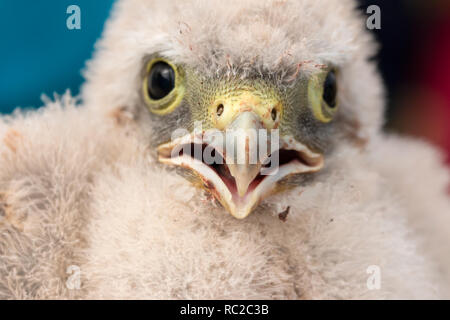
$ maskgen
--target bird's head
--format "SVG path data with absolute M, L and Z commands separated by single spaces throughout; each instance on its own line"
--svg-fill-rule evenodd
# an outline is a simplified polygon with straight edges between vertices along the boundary
M 122 0 L 116 7 L 116 13 L 106 32 L 99 51 L 87 74 L 90 83 L 85 87 L 84 96 L 90 105 L 124 105 L 130 109 L 154 149 L 154 155 L 161 165 L 173 167 L 195 185 L 207 189 L 235 218 L 245 218 L 267 197 L 313 180 L 327 164 L 327 158 L 339 143 L 352 143 L 366 139 L 377 129 L 381 112 L 381 87 L 375 72 L 367 60 L 373 50 L 370 39 L 364 30 L 364 23 L 355 12 L 352 1 L 281 0 L 261 1 L 166 1 Z
M 159 161 L 164 164 L 182 167 L 186 170 L 192 182 L 206 189 L 235 217 L 244 218 L 258 205 L 263 198 L 292 185 L 297 176 L 317 171 L 323 168 L 324 148 L 331 133 L 330 123 L 338 108 L 336 71 L 328 66 L 307 79 L 293 81 L 293 85 L 282 85 L 271 79 L 270 74 L 255 75 L 240 78 L 239 74 L 233 75 L 204 76 L 187 65 L 175 65 L 166 58 L 156 57 L 149 60 L 143 81 L 142 95 L 145 104 L 150 111 L 164 120 L 164 116 L 184 106 L 184 110 L 180 115 L 185 120 L 179 123 L 183 129 L 174 132 L 170 141 L 160 144 L 157 148 Z

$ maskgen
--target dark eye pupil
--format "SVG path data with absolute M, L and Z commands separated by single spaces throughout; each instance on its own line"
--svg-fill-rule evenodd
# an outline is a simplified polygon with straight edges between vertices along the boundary
M 334 108 L 336 106 L 337 86 L 336 80 L 336 76 L 334 71 L 330 71 L 327 76 L 324 83 L 323 100 L 327 103 L 330 108 Z
M 148 79 L 148 92 L 151 99 L 157 100 L 161 99 L 168 95 L 172 91 L 175 86 L 175 72 L 171 66 L 164 62 L 156 62 L 152 67 L 149 74 Z

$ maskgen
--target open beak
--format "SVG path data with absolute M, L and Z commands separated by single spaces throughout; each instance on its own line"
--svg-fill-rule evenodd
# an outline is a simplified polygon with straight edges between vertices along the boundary
M 246 109 L 233 110 L 225 130 L 197 130 L 187 135 L 180 137 L 158 147 L 159 161 L 165 164 L 179 166 L 190 169 L 202 180 L 205 187 L 235 218 L 242 219 L 248 216 L 258 205 L 263 199 L 274 193 L 278 182 L 289 175 L 319 171 L 323 166 L 323 156 L 311 150 L 291 137 L 278 137 L 278 131 L 268 127 L 256 110 Z

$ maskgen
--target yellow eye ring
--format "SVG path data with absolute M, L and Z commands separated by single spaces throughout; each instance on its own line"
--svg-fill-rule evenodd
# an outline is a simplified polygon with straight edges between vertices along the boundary
M 160 115 L 164 115 L 173 111 L 181 102 L 185 93 L 184 78 L 184 74 L 183 70 L 165 59 L 161 58 L 154 58 L 148 62 L 142 87 L 143 97 L 148 109 L 153 113 Z
M 323 123 L 327 123 L 331 121 L 336 113 L 338 108 L 336 100 L 336 94 L 337 86 L 336 88 L 335 70 L 330 70 L 326 72 L 322 72 L 311 77 L 308 82 L 308 88 L 307 92 L 309 105 L 316 119 Z M 330 92 L 330 90 L 335 92 Z

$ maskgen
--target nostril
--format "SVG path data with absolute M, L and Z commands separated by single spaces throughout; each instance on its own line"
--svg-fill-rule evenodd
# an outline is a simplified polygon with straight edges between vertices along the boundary
M 275 121 L 277 117 L 277 111 L 274 107 L 274 109 L 272 109 L 271 114 L 273 120 Z
M 223 104 L 219 104 L 217 107 L 216 112 L 217 116 L 219 116 L 220 117 L 223 113 L 224 109 L 224 105 Z

